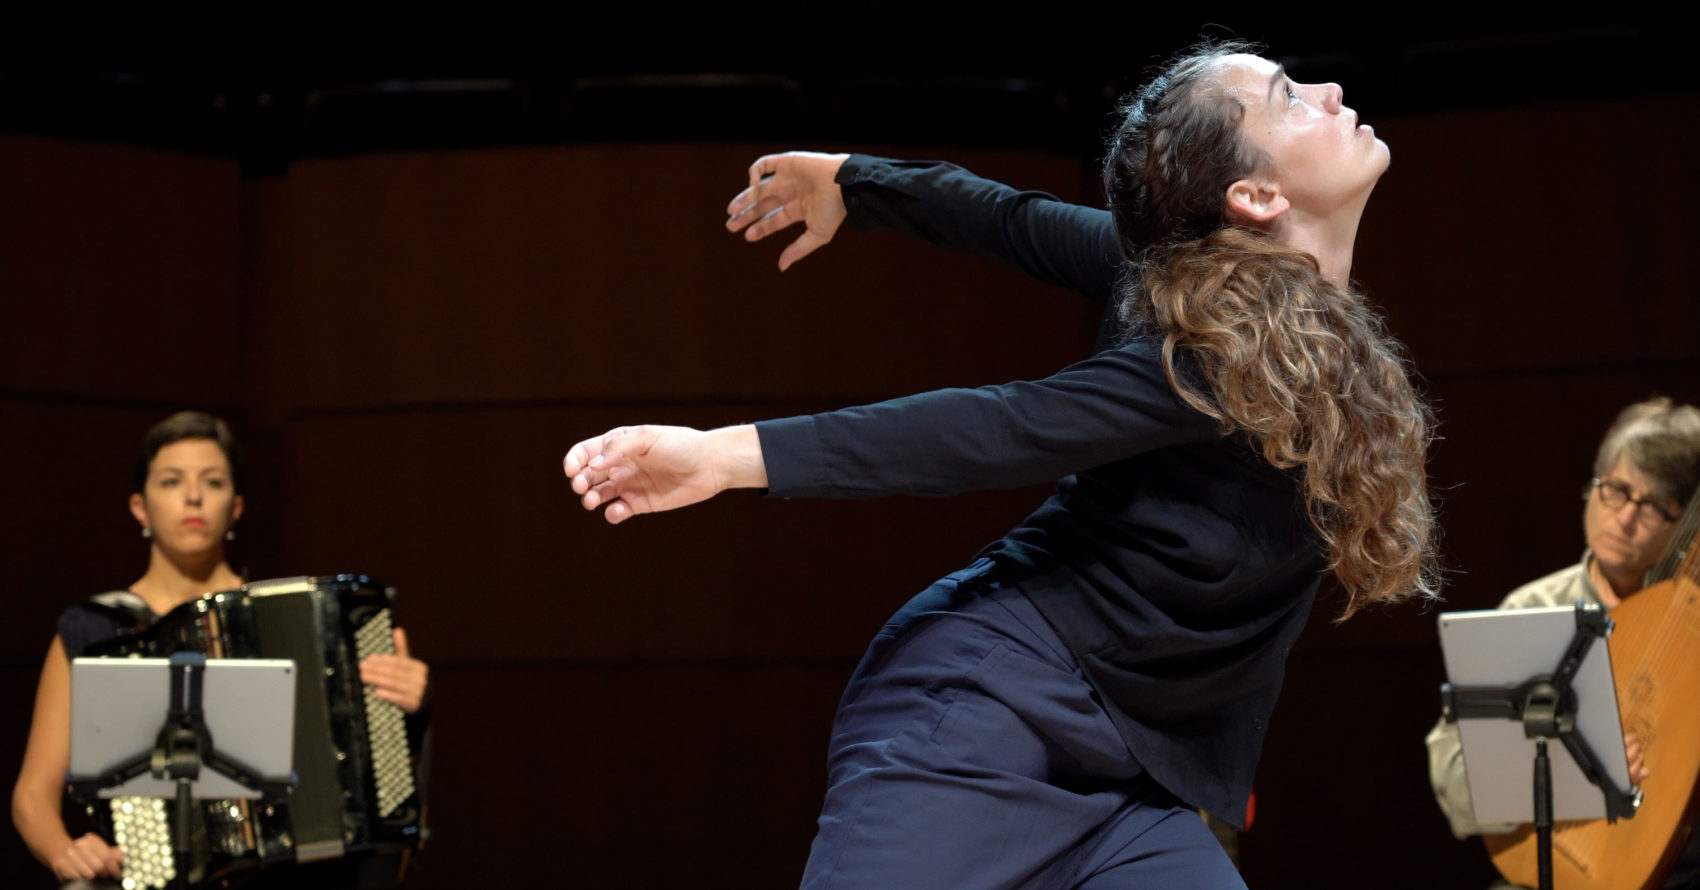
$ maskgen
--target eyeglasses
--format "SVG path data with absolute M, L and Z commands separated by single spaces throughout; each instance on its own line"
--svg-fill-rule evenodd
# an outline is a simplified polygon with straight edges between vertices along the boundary
M 1657 527 L 1666 523 L 1674 523 L 1678 518 L 1653 501 L 1634 497 L 1627 485 L 1616 480 L 1595 478 L 1590 481 L 1596 491 L 1603 506 L 1610 510 L 1618 510 L 1626 503 L 1636 504 L 1636 516 L 1641 523 L 1650 527 Z

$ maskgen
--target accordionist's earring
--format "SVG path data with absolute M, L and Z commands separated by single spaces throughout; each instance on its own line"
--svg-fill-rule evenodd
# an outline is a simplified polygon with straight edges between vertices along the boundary
M 236 537 L 233 529 L 231 529 L 226 531 L 225 538 L 226 541 L 234 541 Z
M 150 539 L 152 535 L 151 527 L 143 526 L 140 531 L 141 537 L 145 539 Z

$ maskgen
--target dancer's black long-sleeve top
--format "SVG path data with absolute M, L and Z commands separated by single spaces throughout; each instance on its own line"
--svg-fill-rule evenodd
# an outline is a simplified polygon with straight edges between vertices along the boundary
M 1043 380 L 932 392 L 867 406 L 757 424 L 772 495 L 852 498 L 897 493 L 933 496 L 1059 480 L 1054 495 L 1006 536 L 985 548 L 1000 581 L 1020 587 L 1068 644 L 1130 747 L 1155 780 L 1183 799 L 1236 824 L 1244 812 L 1267 721 L 1280 689 L 1286 654 L 1304 625 L 1324 567 L 1322 550 L 1307 517 L 1295 474 L 1274 469 L 1239 435 L 1223 436 L 1214 421 L 1182 403 L 1164 375 L 1157 342 L 1132 338 Z M 982 180 L 950 165 L 853 156 L 839 173 L 853 225 L 894 227 L 1015 265 L 1044 279 L 1110 302 L 1122 266 L 1108 214 Z

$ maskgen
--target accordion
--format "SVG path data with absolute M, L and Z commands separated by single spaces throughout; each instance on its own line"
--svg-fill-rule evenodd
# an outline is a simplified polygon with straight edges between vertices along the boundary
M 293 765 L 298 784 L 286 800 L 197 801 L 190 829 L 192 862 L 174 862 L 168 800 L 128 797 L 83 801 L 97 826 L 123 850 L 123 886 L 128 890 L 169 887 L 180 869 L 198 887 L 239 887 L 253 869 L 341 860 L 338 873 L 358 874 L 361 888 L 395 884 L 423 833 L 423 797 L 416 781 L 415 756 L 404 713 L 361 682 L 357 665 L 366 655 L 394 653 L 389 592 L 362 574 L 269 580 L 205 596 L 180 605 L 144 631 L 120 637 L 87 653 L 102 656 L 164 657 L 179 651 L 197 651 L 211 658 L 293 659 L 297 668 Z

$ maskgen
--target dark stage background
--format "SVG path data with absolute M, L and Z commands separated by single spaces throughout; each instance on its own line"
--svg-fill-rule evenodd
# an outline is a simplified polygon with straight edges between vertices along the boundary
M 925 501 L 765 502 L 750 492 L 614 529 L 581 511 L 557 467 L 570 443 L 627 421 L 717 425 L 843 406 L 935 387 L 1043 376 L 1089 350 L 1097 311 L 1076 297 L 890 234 L 851 232 L 784 275 L 775 272 L 778 244 L 747 245 L 722 229 L 722 209 L 759 153 L 801 147 L 947 158 L 1013 184 L 1097 204 L 1092 172 L 1104 111 L 1150 64 L 1199 33 L 1200 22 L 1049 7 L 1043 24 L 1014 18 L 963 28 L 946 8 L 859 4 L 814 8 L 811 40 L 787 32 L 798 10 L 736 5 L 478 7 L 430 6 L 431 20 L 316 29 L 281 7 L 192 43 L 150 19 L 150 39 L 43 47 L 56 30 L 12 29 L 0 78 L 0 360 L 0 589 L 12 610 L 0 647 L 0 763 L 9 776 L 21 756 L 36 675 L 57 613 L 73 600 L 138 578 L 146 553 L 124 506 L 133 443 L 147 426 L 177 408 L 202 407 L 235 420 L 248 452 L 248 509 L 233 556 L 251 578 L 364 571 L 399 589 L 398 613 L 437 684 L 432 838 L 406 885 L 421 890 L 493 883 L 635 888 L 793 887 L 822 790 L 825 730 L 842 684 L 869 636 L 907 596 L 964 561 L 1043 498 L 1041 488 Z M 1403 20 L 1380 26 L 1270 20 L 1268 13 L 1230 26 L 1269 43 L 1300 78 L 1335 79 L 1394 152 L 1360 235 L 1357 273 L 1410 348 L 1442 420 L 1431 469 L 1444 523 L 1448 608 L 1489 607 L 1512 587 L 1578 558 L 1583 487 L 1598 437 L 1619 407 L 1655 392 L 1700 401 L 1700 313 L 1692 272 L 1700 195 L 1692 155 L 1700 109 L 1687 22 L 1647 17 L 1583 21 Z M 1297 647 L 1258 778 L 1258 822 L 1243 838 L 1243 869 L 1252 887 L 1478 887 L 1491 875 L 1478 844 L 1453 840 L 1428 793 L 1422 736 L 1437 715 L 1436 608 L 1399 607 L 1332 626 L 1328 600 Z M 8 831 L 0 849 L 6 886 L 49 888 L 51 881 Z M 257 48 L 259 31 L 301 41 Z

